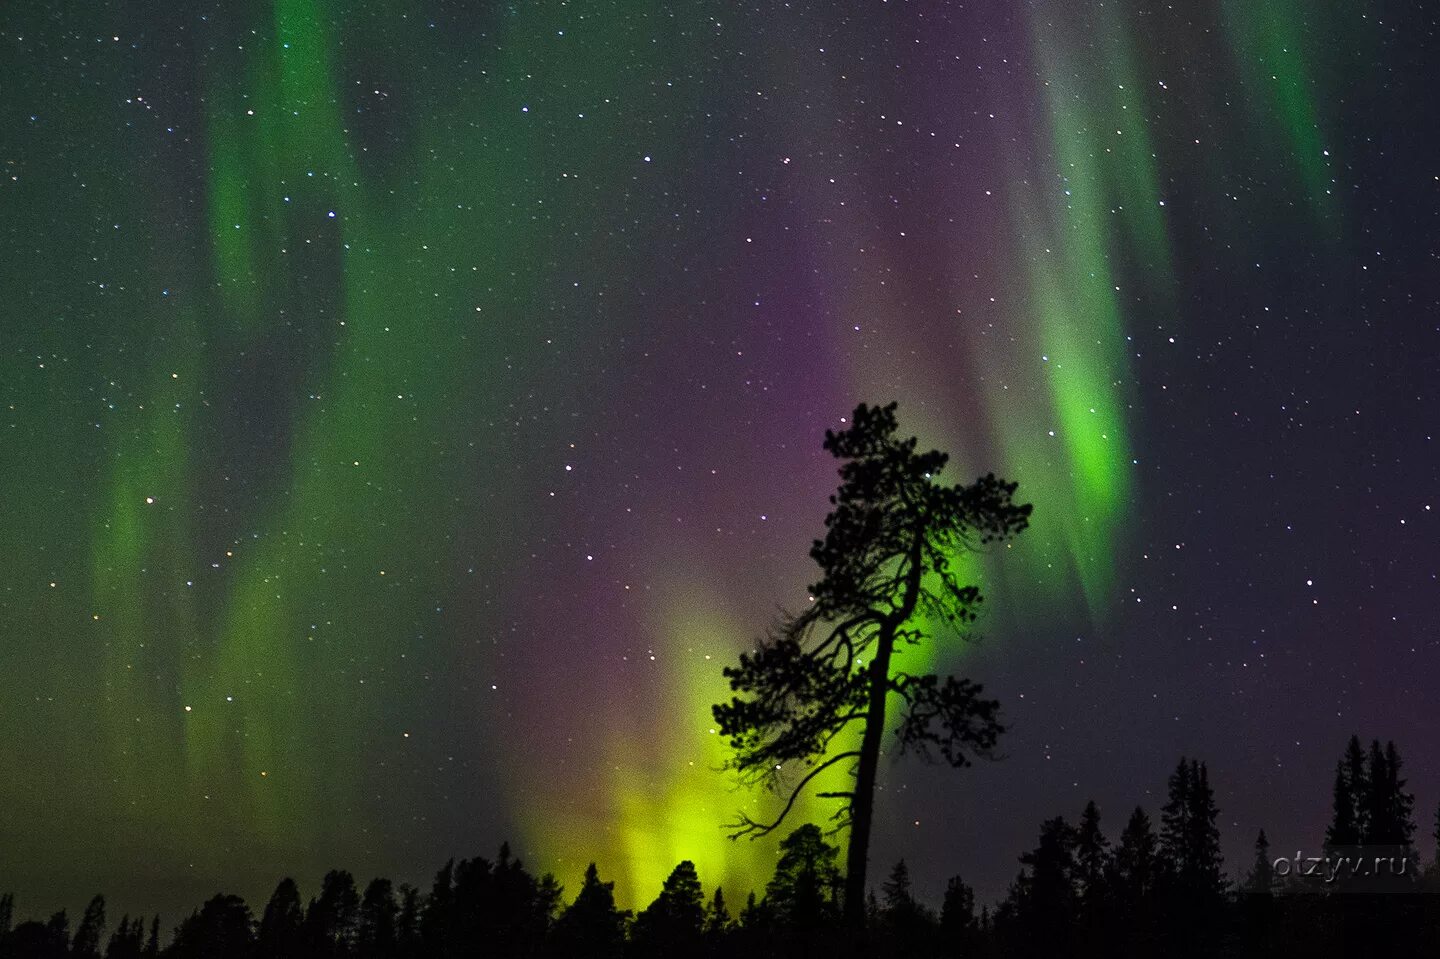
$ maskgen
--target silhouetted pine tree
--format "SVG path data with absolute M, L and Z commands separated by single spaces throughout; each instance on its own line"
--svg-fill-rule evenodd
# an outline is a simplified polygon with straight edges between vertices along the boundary
M 165 951 L 166 959 L 249 959 L 253 949 L 251 910 L 239 896 L 220 894 L 209 900 L 196 912 L 181 923 L 169 948 Z
M 1379 844 L 1400 847 L 1405 855 L 1414 856 L 1413 844 L 1416 827 L 1413 816 L 1414 796 L 1406 790 L 1407 781 L 1401 774 L 1403 762 L 1393 741 L 1387 741 L 1380 761 L 1385 787 L 1378 806 L 1379 826 L 1372 826 L 1371 841 Z
M 1263 827 L 1258 833 L 1255 843 L 1255 857 L 1250 871 L 1243 880 L 1243 891 L 1250 895 L 1273 896 L 1276 879 L 1274 868 L 1274 861 L 1271 855 L 1269 842 Z
M 933 953 L 937 933 L 934 915 L 915 897 L 907 864 L 903 858 L 894 865 L 886 881 L 882 884 L 879 928 L 885 949 L 892 956 L 909 957 Z
M 143 921 L 138 918 L 132 921 L 128 916 L 123 916 L 109 940 L 105 952 L 105 959 L 141 959 L 144 942 L 145 931 Z
M 601 882 L 595 864 L 591 863 L 586 870 L 580 891 L 575 900 L 561 915 L 555 925 L 551 939 L 555 954 L 563 959 L 607 959 L 621 955 L 629 912 L 618 910 L 615 905 L 612 882 Z
M 360 898 L 352 874 L 344 870 L 332 870 L 323 877 L 320 895 L 309 903 L 304 922 L 304 936 L 317 958 L 346 956 L 353 948 L 358 920 Z
M 704 926 L 704 934 L 711 943 L 712 949 L 721 943 L 731 930 L 734 922 L 729 912 L 722 888 L 718 886 L 706 910 Z
M 303 939 L 304 914 L 297 885 L 292 878 L 286 877 L 278 884 L 263 911 L 257 934 L 257 956 L 261 959 L 284 959 L 298 955 Z
M 399 902 L 400 906 L 396 921 L 397 955 L 402 959 L 418 959 L 422 954 L 421 925 L 421 898 L 419 890 L 414 886 L 403 882 L 399 888 Z
M 737 697 L 713 707 L 715 721 L 735 752 L 730 764 L 744 782 L 783 791 L 789 797 L 775 820 L 762 824 L 741 812 L 735 834 L 762 835 L 778 829 L 812 779 L 838 764 L 849 764 L 855 775 L 853 788 L 822 794 L 844 803 L 837 817 L 849 827 L 843 910 L 853 926 L 863 923 L 869 843 L 878 766 L 890 694 L 906 703 L 897 734 L 902 752 L 913 748 L 928 759 L 933 752 L 955 768 L 968 765 L 972 755 L 989 753 L 1002 730 L 996 701 L 983 698 L 981 686 L 967 679 L 909 674 L 895 668 L 897 655 L 928 638 L 929 623 L 963 636 L 981 599 L 980 590 L 957 579 L 956 555 L 1025 530 L 1032 507 L 1013 504 L 1014 485 L 988 475 L 967 486 L 946 486 L 936 480 L 949 459 L 940 451 L 917 452 L 917 439 L 900 439 L 894 403 L 884 407 L 858 406 L 845 430 L 827 431 L 823 448 L 841 461 L 841 483 L 825 521 L 826 535 L 810 549 L 823 577 L 809 589 L 813 602 L 803 613 L 790 617 L 724 673 Z M 831 745 L 853 723 L 861 724 L 860 747 L 832 753 Z M 797 783 L 781 778 L 793 769 L 804 771 Z
M 1113 860 L 1108 841 L 1102 830 L 1100 811 L 1092 799 L 1084 807 L 1076 833 L 1075 860 L 1075 878 L 1078 895 L 1077 935 L 1079 954 L 1084 956 L 1104 954 L 1108 945 L 1105 940 L 1109 933 L 1107 927 L 1112 907 Z
M 774 875 L 766 887 L 765 904 L 774 920 L 793 933 L 806 934 L 833 922 L 839 916 L 841 879 L 836 863 L 839 850 L 825 841 L 818 826 L 806 824 L 797 828 L 780 843 L 780 857 Z
M 1161 852 L 1162 905 L 1169 923 L 1170 949 L 1177 953 L 1200 956 L 1217 947 L 1228 884 L 1224 876 L 1217 820 L 1218 814 L 1205 763 L 1182 758 L 1169 780 L 1167 801 L 1162 811 Z
M 420 928 L 423 954 L 427 956 L 442 957 L 446 955 L 454 909 L 454 862 L 452 858 L 436 873 L 420 919 Z
M 1188 861 L 1192 788 L 1190 764 L 1183 756 L 1167 783 L 1167 800 L 1161 811 L 1160 847 L 1165 870 L 1178 876 L 1189 872 Z
M 490 888 L 477 890 L 483 901 L 478 913 L 481 920 L 477 934 L 485 941 L 493 942 L 497 952 L 519 956 L 533 955 L 540 950 L 560 900 L 560 887 L 549 874 L 538 881 L 528 873 L 519 859 L 513 857 L 507 842 L 501 846 L 494 868 L 490 873 Z
M 1360 840 L 1357 797 L 1349 775 L 1346 763 L 1343 759 L 1337 766 L 1332 792 L 1332 818 L 1326 832 L 1325 841 L 1326 848 L 1331 850 L 1342 847 L 1357 845 Z
M 1223 869 L 1223 858 L 1217 821 L 1219 812 L 1208 777 L 1208 769 L 1205 763 L 1192 761 L 1192 784 L 1189 847 L 1189 858 L 1193 871 L 1195 892 L 1210 900 L 1218 900 L 1225 895 L 1228 885 Z
M 946 956 L 971 956 L 978 945 L 980 931 L 975 909 L 975 898 L 973 890 L 957 875 L 948 880 L 940 914 L 940 954 Z
M 659 896 L 637 916 L 631 930 L 633 951 L 637 956 L 656 957 L 693 954 L 699 947 L 706 918 L 702 887 L 693 863 L 687 860 L 678 864 L 663 884 Z
M 770 956 L 777 953 L 781 930 L 773 911 L 764 899 L 758 899 L 753 891 L 748 894 L 729 938 L 734 954 L 747 957 Z
M 7 893 L 0 895 L 0 938 L 7 936 L 12 930 L 14 901 L 13 894 Z
M 1114 857 L 1115 885 L 1121 903 L 1127 911 L 1134 910 L 1151 897 L 1155 891 L 1158 870 L 1157 853 L 1157 840 L 1150 819 L 1143 809 L 1137 806 L 1132 813 L 1122 834 Z
M 1160 842 L 1164 868 L 1181 896 L 1210 903 L 1224 896 L 1227 884 L 1223 874 L 1223 864 L 1216 821 L 1218 814 L 1205 763 L 1182 759 L 1169 780 L 1167 801 L 1162 810 L 1162 826 Z
M 483 857 L 458 860 L 454 869 L 453 909 L 448 934 L 448 956 L 461 956 L 475 941 L 493 941 L 499 921 L 495 879 L 491 862 Z
M 71 954 L 74 959 L 100 959 L 100 947 L 106 923 L 104 895 L 95 895 L 86 907 L 71 944 Z
M 396 922 L 400 907 L 395 898 L 393 884 L 389 879 L 375 878 L 367 886 L 359 907 L 356 937 L 356 955 L 364 959 L 394 959 L 397 949 Z
M 156 959 L 160 952 L 160 918 L 158 914 L 151 919 L 150 932 L 143 955 L 147 959 Z
M 1011 889 L 1012 915 L 1018 934 L 1013 937 L 1022 955 L 1045 956 L 1071 954 L 1078 908 L 1075 853 L 1076 831 L 1062 816 L 1042 823 L 1038 847 L 1021 856 L 1022 869 Z
M 1271 955 L 1286 951 L 1287 944 L 1279 932 L 1277 921 L 1280 915 L 1281 904 L 1276 901 L 1277 878 L 1269 841 L 1264 830 L 1260 828 L 1254 844 L 1255 855 L 1251 868 L 1238 885 L 1241 895 L 1238 902 L 1244 945 L 1251 955 Z
M 1160 951 L 1157 925 L 1160 900 L 1159 892 L 1161 869 L 1158 857 L 1158 840 L 1149 817 L 1138 805 L 1132 812 L 1115 848 L 1107 884 L 1109 888 L 1108 898 L 1118 922 L 1112 928 L 1115 951 L 1120 956 L 1152 957 Z
M 1348 843 L 1338 841 L 1333 845 L 1350 845 L 1362 843 L 1370 828 L 1366 798 L 1370 793 L 1365 752 L 1357 735 L 1351 736 L 1340 764 L 1342 772 L 1337 777 L 1334 825 L 1345 826 L 1347 822 L 1342 812 L 1348 810 L 1348 830 L 1342 828 L 1337 830 L 1337 837 L 1342 838 L 1351 837 Z

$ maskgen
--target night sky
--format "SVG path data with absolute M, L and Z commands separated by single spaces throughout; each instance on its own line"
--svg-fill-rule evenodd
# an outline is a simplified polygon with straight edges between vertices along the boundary
M 0 27 L 0 883 L 30 916 L 107 892 L 112 912 L 165 909 L 168 923 L 221 887 L 260 903 L 283 874 L 311 895 L 328 867 L 422 883 L 450 855 L 492 854 L 502 839 L 573 889 L 592 858 L 625 903 L 646 902 L 682 857 L 739 902 L 774 866 L 777 839 L 731 844 L 720 828 L 738 810 L 773 812 L 775 799 L 734 791 L 708 708 L 727 693 L 720 671 L 785 607 L 801 606 L 836 467 L 819 443 L 859 402 L 899 401 L 902 428 L 953 454 L 953 479 L 995 470 L 1036 505 L 1030 531 L 972 566 L 989 599 L 972 643 L 942 643 L 933 662 L 983 681 L 1005 708 L 1004 760 L 963 771 L 884 762 L 873 856 L 879 870 L 903 855 L 927 898 L 957 871 L 993 900 L 1045 818 L 1098 801 L 1113 837 L 1136 802 L 1155 813 L 1181 753 L 1209 761 L 1232 873 L 1263 825 L 1279 850 L 1319 843 L 1334 763 L 1351 732 L 1398 741 L 1426 835 L 1440 789 L 1434 675 L 1440 667 L 1440 379 L 1436 15 L 1420 3 L 1260 0 L 1211 2 L 483 3 L 296 1 L 162 4 L 9 2 Z

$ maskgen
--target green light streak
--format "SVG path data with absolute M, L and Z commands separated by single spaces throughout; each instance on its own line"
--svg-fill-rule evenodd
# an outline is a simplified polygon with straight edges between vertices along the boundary
M 1262 123 L 1275 124 L 1294 162 L 1297 175 L 1315 212 L 1328 212 L 1337 207 L 1331 200 L 1333 179 L 1324 145 L 1317 99 L 1318 93 L 1300 28 L 1306 17 L 1316 15 L 1311 5 L 1284 0 L 1227 0 L 1222 6 L 1237 68 L 1247 75 L 1249 85 L 1258 95 L 1249 100 Z

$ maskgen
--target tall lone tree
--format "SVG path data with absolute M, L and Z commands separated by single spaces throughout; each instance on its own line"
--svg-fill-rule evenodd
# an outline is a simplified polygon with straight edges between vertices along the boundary
M 903 714 L 896 732 L 902 753 L 912 749 L 929 761 L 936 753 L 954 768 L 968 765 L 972 755 L 989 755 L 1001 731 L 997 701 L 983 698 L 981 685 L 962 678 L 911 674 L 897 668 L 896 657 L 907 647 L 925 642 L 931 625 L 962 636 L 982 599 L 978 587 L 960 582 L 954 564 L 959 555 L 1017 534 L 1027 527 L 1032 506 L 1013 503 L 1015 486 L 988 474 L 967 485 L 946 485 L 937 480 L 949 457 L 940 451 L 918 452 L 916 438 L 899 438 L 895 403 L 882 407 L 858 406 L 847 429 L 826 432 L 824 449 L 841 461 L 839 490 L 831 497 L 824 535 L 809 551 L 823 575 L 809 590 L 813 602 L 801 613 L 788 615 L 725 674 L 736 697 L 713 708 L 715 720 L 735 751 L 729 765 L 746 785 L 762 785 L 789 796 L 777 819 L 762 824 L 742 814 L 731 837 L 764 835 L 778 828 L 808 785 L 828 768 L 850 762 L 854 790 L 819 794 L 843 801 L 834 819 L 849 828 L 844 910 L 848 922 L 864 923 L 867 858 L 877 772 L 889 696 L 903 699 Z M 858 723 L 859 748 L 841 735 Z M 793 785 L 786 775 L 796 764 L 806 772 Z

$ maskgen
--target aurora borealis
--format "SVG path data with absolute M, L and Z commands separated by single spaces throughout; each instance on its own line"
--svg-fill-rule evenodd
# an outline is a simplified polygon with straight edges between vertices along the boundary
M 0 725 L 0 885 L 37 909 L 107 890 L 113 910 L 186 907 L 221 887 L 258 898 L 288 873 L 307 885 L 332 865 L 419 882 L 449 856 L 488 853 L 507 837 L 526 863 L 572 886 L 592 858 L 626 902 L 647 898 L 681 857 L 738 903 L 774 864 L 775 841 L 731 844 L 720 828 L 738 806 L 768 808 L 714 771 L 726 756 L 708 716 L 729 661 L 814 577 L 806 554 L 836 480 L 820 437 L 857 403 L 899 401 L 902 426 L 953 455 L 955 477 L 995 470 L 1036 504 L 1031 530 L 997 563 L 975 564 L 988 596 L 977 642 L 943 651 L 1005 705 L 1005 761 L 962 772 L 883 764 L 874 861 L 907 857 L 923 893 L 958 868 L 993 897 L 1040 819 L 1094 797 L 1110 817 L 1146 802 L 1181 752 L 1207 759 L 1236 850 L 1263 824 L 1280 849 L 1322 822 L 1331 760 L 1352 731 L 1401 743 L 1423 811 L 1440 795 L 1429 672 L 1437 668 L 1437 388 L 1434 14 L 1415 4 L 1232 0 L 1194 4 L 866 1 L 860 4 L 273 2 L 57 5 L 17 0 L 0 27 L 0 303 Z

